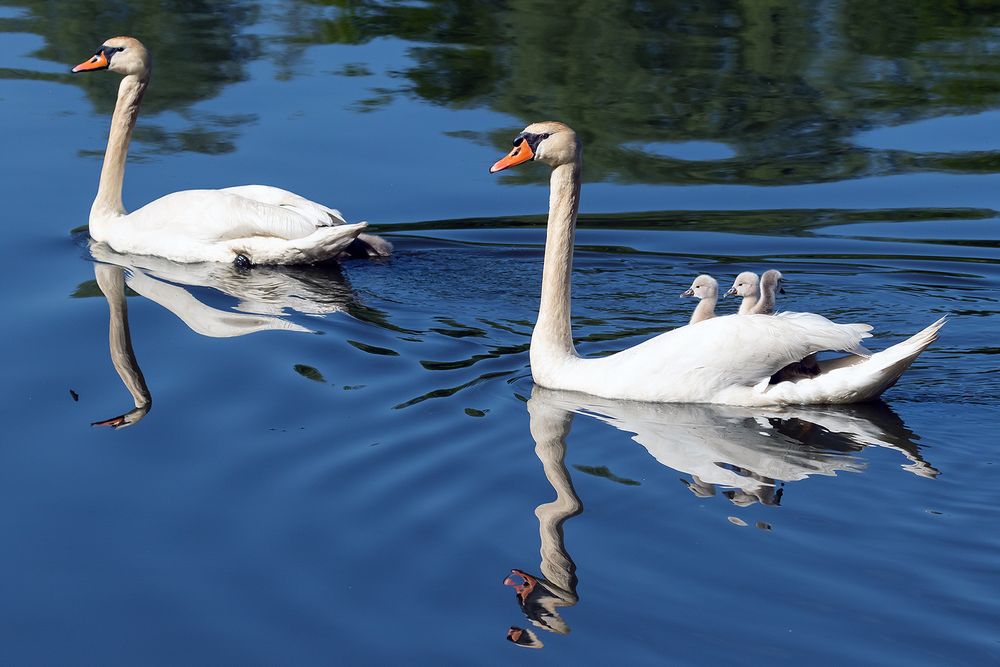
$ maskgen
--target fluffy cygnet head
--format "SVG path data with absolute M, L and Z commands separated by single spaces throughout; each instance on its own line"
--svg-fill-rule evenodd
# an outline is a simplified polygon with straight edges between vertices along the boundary
M 759 297 L 759 279 L 756 273 L 747 271 L 739 274 L 736 278 L 731 288 L 726 292 L 725 296 L 742 296 L 742 301 L 739 310 L 739 314 L 748 314 L 757 304 Z
M 783 278 L 781 272 L 774 270 L 768 270 L 761 276 L 760 285 L 760 300 L 753 308 L 751 312 L 755 314 L 773 314 L 775 310 L 776 296 L 779 293 L 784 294 L 784 290 L 782 286 Z
M 766 291 L 773 293 L 779 293 L 784 294 L 783 283 L 783 276 L 781 272 L 773 269 L 767 271 L 762 275 L 761 280 L 760 287 L 762 294 Z
M 727 291 L 726 296 L 757 297 L 759 286 L 759 278 L 757 274 L 747 271 L 739 274 L 736 278 L 731 288 Z
M 698 298 L 699 302 L 690 320 L 689 324 L 693 324 L 700 321 L 711 318 L 715 316 L 714 310 L 717 299 L 718 291 L 718 284 L 716 280 L 710 276 L 704 274 L 698 276 L 693 282 L 690 288 L 679 296 L 684 297 L 694 296 Z
M 705 273 L 696 277 L 690 288 L 680 295 L 682 297 L 697 297 L 698 299 L 717 298 L 718 294 L 718 282 L 713 278 Z

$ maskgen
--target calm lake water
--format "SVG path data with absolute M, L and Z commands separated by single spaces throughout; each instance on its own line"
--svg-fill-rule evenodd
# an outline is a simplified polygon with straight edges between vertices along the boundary
M 0 2 L 0 116 L 5 120 L 0 182 L 7 208 L 0 254 L 4 318 L 0 548 L 0 660 L 11 665 L 630 664 L 986 664 L 1000 660 L 998 429 L 1000 425 L 1000 64 L 1000 7 L 925 0 L 716 2 L 404 2 L 105 2 Z M 570 123 L 585 142 L 585 178 L 574 282 L 574 326 L 581 354 L 608 353 L 685 322 L 692 304 L 677 297 L 701 271 L 728 283 L 738 271 L 781 268 L 787 280 L 782 306 L 875 325 L 879 350 L 949 313 L 944 333 L 879 404 L 835 409 L 756 410 L 621 403 L 533 388 L 526 354 L 538 296 L 548 173 L 538 164 L 491 177 L 486 170 L 527 122 L 551 118 Z M 293 269 L 186 266 L 89 248 L 85 231 L 117 85 L 114 74 L 70 75 L 107 37 L 124 33 L 142 38 L 156 59 L 130 158 L 124 201 L 132 208 L 177 189 L 262 183 L 285 187 L 369 221 L 397 246 L 392 259 Z M 90 426 L 126 413 L 130 428 Z M 539 651 L 505 641 L 512 626 Z

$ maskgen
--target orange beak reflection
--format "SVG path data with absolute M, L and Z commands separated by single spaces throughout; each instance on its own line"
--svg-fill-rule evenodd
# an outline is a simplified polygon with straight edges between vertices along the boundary
M 109 65 L 107 58 L 103 50 L 102 50 L 86 61 L 76 66 L 72 70 L 73 73 L 84 71 L 98 70 L 107 68 Z
M 492 165 L 490 169 L 490 173 L 495 173 L 501 170 L 520 164 L 533 158 L 534 154 L 527 140 L 523 140 L 513 148 L 512 151 Z

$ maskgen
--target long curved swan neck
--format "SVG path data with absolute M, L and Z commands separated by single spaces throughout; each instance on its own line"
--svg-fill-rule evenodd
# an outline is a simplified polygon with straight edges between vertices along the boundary
M 759 291 L 760 299 L 751 312 L 755 314 L 774 314 L 776 305 L 776 296 L 779 291 L 783 291 L 781 287 L 782 275 L 779 271 L 771 269 L 767 271 L 761 276 L 759 284 Z
M 107 148 L 102 168 L 98 192 L 91 210 L 91 217 L 124 215 L 126 211 L 122 202 L 122 190 L 124 174 L 130 140 L 144 92 L 148 84 L 148 77 L 144 78 L 134 75 L 127 75 L 122 79 L 119 89 L 118 98 L 112 118 Z
M 545 359 L 550 360 L 575 356 L 570 322 L 572 267 L 576 220 L 579 205 L 581 165 L 578 158 L 574 163 L 559 165 L 553 169 L 550 184 L 550 200 L 539 312 L 532 338 L 532 351 L 544 349 Z
M 701 321 L 707 319 L 714 317 L 714 313 L 717 302 L 717 297 L 707 297 L 700 300 L 691 317 L 689 324 L 693 324 Z
M 773 314 L 775 310 L 776 298 L 773 290 L 765 289 L 762 284 L 760 292 L 760 298 L 753 307 L 748 310 L 752 314 Z
M 758 294 L 751 294 L 743 297 L 738 313 L 739 314 L 749 314 L 753 311 L 757 304 L 759 299 Z

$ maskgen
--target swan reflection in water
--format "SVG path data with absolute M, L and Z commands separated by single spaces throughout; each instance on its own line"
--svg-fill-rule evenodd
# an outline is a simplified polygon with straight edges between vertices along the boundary
M 907 459 L 903 469 L 920 476 L 932 478 L 939 473 L 918 453 L 917 438 L 888 406 L 882 402 L 849 406 L 766 409 L 697 404 L 657 404 L 603 399 L 583 394 L 545 389 L 535 386 L 527 405 L 535 451 L 556 494 L 556 500 L 538 506 L 541 563 L 538 576 L 515 567 L 503 583 L 513 587 L 522 612 L 535 627 L 560 635 L 570 632 L 558 609 L 578 603 L 576 567 L 564 545 L 563 522 L 583 512 L 583 505 L 575 490 L 565 464 L 566 442 L 575 413 L 590 416 L 628 433 L 660 463 L 686 476 L 680 479 L 696 497 L 721 495 L 737 505 L 780 505 L 784 483 L 801 480 L 813 475 L 834 475 L 840 471 L 861 472 L 865 464 L 855 455 L 869 445 L 895 449 Z M 520 647 L 541 648 L 543 643 L 532 629 L 511 626 L 506 637 Z
M 94 268 L 97 283 L 108 302 L 110 314 L 109 339 L 112 363 L 134 400 L 135 409 L 113 418 L 96 421 L 93 425 L 121 428 L 133 425 L 145 417 L 152 405 L 152 397 L 137 361 L 132 345 L 127 312 L 126 287 L 172 312 L 196 333 L 211 337 L 234 337 L 262 331 L 279 330 L 312 333 L 311 329 L 283 318 L 289 311 L 318 316 L 349 309 L 355 300 L 353 292 L 337 265 L 317 267 L 255 267 L 249 270 L 238 269 L 229 263 L 179 264 L 161 258 L 118 254 L 103 244 L 92 244 L 90 250 L 96 262 Z M 197 298 L 190 289 L 210 288 L 236 300 L 235 310 L 212 307 Z

